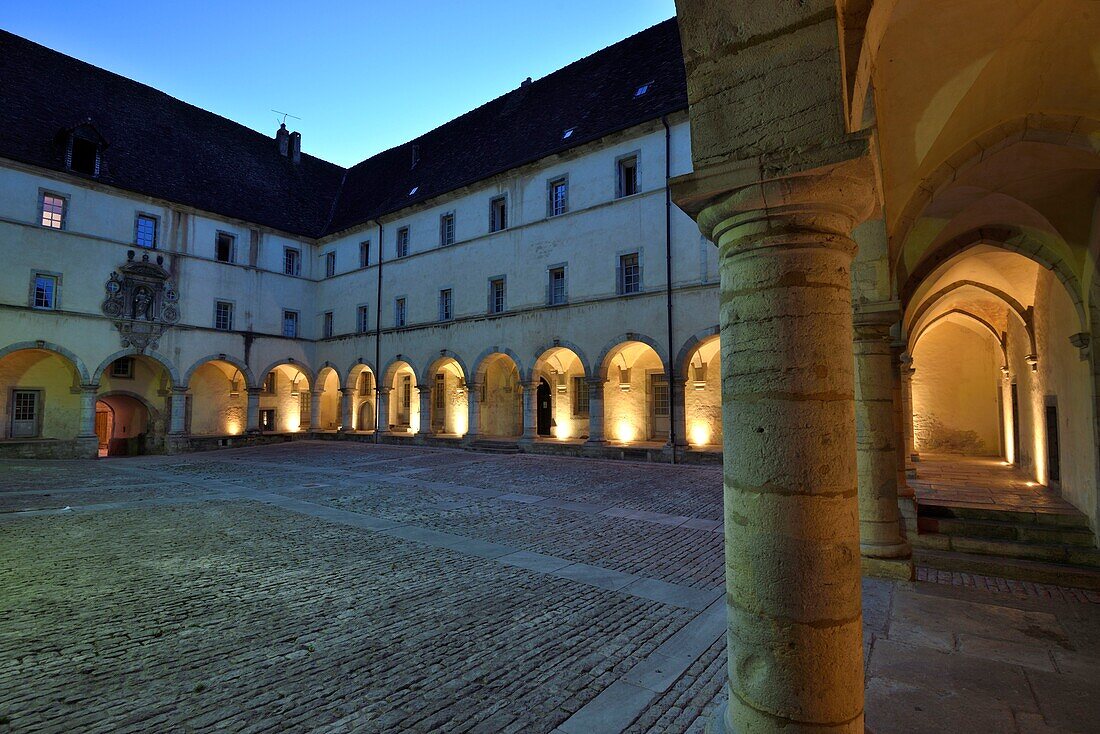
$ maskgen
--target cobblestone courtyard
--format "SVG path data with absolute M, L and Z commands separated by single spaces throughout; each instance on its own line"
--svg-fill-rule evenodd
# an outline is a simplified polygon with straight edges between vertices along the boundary
M 297 443 L 206 454 L 92 462 L 6 462 L 0 469 L 0 732 L 565 732 L 697 732 L 721 701 L 725 669 L 720 468 L 610 462 L 336 442 Z M 915 585 L 867 581 L 864 588 L 869 724 L 880 732 L 1087 732 L 1100 720 L 1100 607 L 1097 596 L 1065 589 L 924 572 Z

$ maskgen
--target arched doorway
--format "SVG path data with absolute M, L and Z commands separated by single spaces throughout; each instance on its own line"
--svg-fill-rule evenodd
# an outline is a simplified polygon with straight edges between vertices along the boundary
M 501 438 L 517 438 L 523 433 L 522 403 L 522 389 L 518 365 L 511 356 L 501 353 L 494 353 L 484 358 L 479 368 L 481 389 L 477 395 L 481 403 L 479 412 L 481 425 L 480 432 L 483 436 Z
M 587 438 L 589 428 L 589 391 L 585 363 L 581 356 L 571 348 L 558 346 L 546 350 L 536 358 L 534 371 L 540 380 L 536 417 L 540 427 L 537 433 L 542 437 L 552 437 L 562 440 Z M 547 383 L 549 395 L 549 430 L 544 432 L 542 424 L 545 416 L 539 411 L 543 410 L 542 382 Z
M 431 434 L 446 436 L 462 436 L 467 432 L 468 422 L 468 398 L 466 388 L 466 376 L 462 364 L 453 356 L 442 356 L 431 364 L 425 373 L 431 379 L 429 404 L 430 416 L 429 426 Z
M 540 378 L 537 390 L 536 420 L 537 432 L 537 436 L 548 437 L 551 435 L 552 412 L 551 401 L 551 389 L 545 378 Z
M 132 395 L 113 393 L 99 396 L 96 405 L 96 432 L 99 443 L 99 455 L 115 457 L 122 456 L 134 456 L 156 452 L 158 448 L 154 440 L 156 435 L 154 415 L 142 400 Z
M 353 430 L 357 432 L 369 432 L 374 430 L 377 416 L 375 402 L 375 375 L 370 366 L 362 363 L 356 363 L 349 372 L 347 386 L 352 389 L 353 421 Z
M 355 431 L 373 431 L 375 422 L 375 410 L 374 403 L 371 399 L 361 400 L 358 409 Z
M 653 347 L 641 341 L 627 341 L 619 344 L 609 351 L 604 361 L 606 380 L 604 388 L 605 422 L 608 440 L 621 443 L 668 441 L 670 428 L 670 391 L 664 364 Z
M 420 405 L 417 376 L 411 365 L 407 362 L 399 360 L 391 364 L 386 371 L 385 387 L 390 388 L 387 412 L 387 427 L 390 432 L 398 434 L 416 434 L 419 428 Z
M 97 371 L 99 386 L 97 399 L 107 404 L 113 412 L 112 431 L 108 441 L 108 456 L 122 456 L 165 452 L 171 403 L 170 392 L 175 383 L 174 374 L 168 364 L 155 357 L 143 354 L 122 354 L 104 362 Z

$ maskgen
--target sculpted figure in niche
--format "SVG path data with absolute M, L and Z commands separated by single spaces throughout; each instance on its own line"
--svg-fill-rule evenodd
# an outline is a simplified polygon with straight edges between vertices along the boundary
M 147 287 L 140 287 L 135 290 L 133 299 L 132 318 L 136 320 L 140 319 L 152 321 L 152 295 Z

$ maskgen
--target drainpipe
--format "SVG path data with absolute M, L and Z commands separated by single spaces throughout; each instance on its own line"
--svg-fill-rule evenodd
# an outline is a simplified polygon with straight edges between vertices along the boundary
M 671 448 L 671 462 L 676 464 L 676 421 L 675 416 L 677 392 L 674 388 L 674 383 L 678 378 L 673 361 L 675 357 L 673 334 L 673 286 L 672 263 L 672 203 L 670 183 L 671 173 L 671 133 L 667 115 L 661 118 L 665 133 L 665 207 L 666 297 L 668 354 L 669 362 L 668 368 L 669 382 L 669 440 Z
M 381 370 L 380 359 L 381 306 L 382 302 L 382 273 L 384 257 L 383 236 L 384 232 L 382 223 L 376 219 L 378 230 L 378 242 L 377 246 L 378 258 L 378 266 L 376 312 L 375 349 L 375 370 Z M 375 444 L 380 444 L 381 424 L 380 406 L 381 402 L 381 373 L 376 372 L 374 377 L 376 398 L 375 403 L 375 429 L 374 440 Z

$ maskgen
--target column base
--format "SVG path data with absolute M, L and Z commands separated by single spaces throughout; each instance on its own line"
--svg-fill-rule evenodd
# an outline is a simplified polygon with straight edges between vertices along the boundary
M 729 706 L 728 701 L 720 706 L 710 718 L 705 725 L 704 730 L 704 734 L 741 734 L 728 722 L 727 715 Z M 875 734 L 872 730 L 864 724 L 864 734 Z
M 867 577 L 905 581 L 911 581 L 915 579 L 915 567 L 911 557 L 888 558 L 861 556 L 861 572 L 863 576 Z

